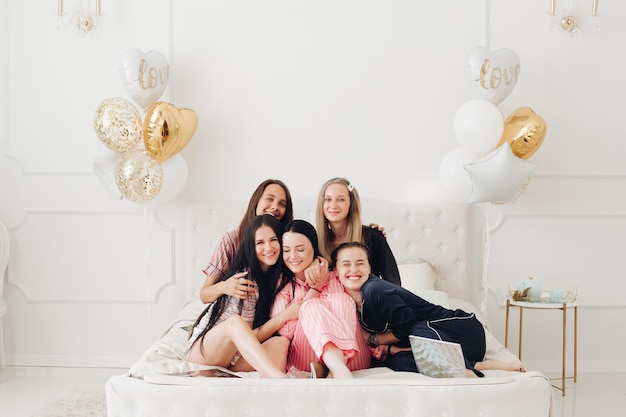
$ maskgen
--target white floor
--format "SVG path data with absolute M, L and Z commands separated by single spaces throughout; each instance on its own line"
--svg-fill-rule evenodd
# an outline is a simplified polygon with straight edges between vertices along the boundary
M 123 369 L 45 368 L 7 367 L 0 371 L 0 416 L 21 417 L 35 417 L 37 413 L 48 405 L 78 389 L 103 388 L 108 376 L 125 373 Z M 616 372 L 614 373 L 580 373 L 577 384 L 570 380 L 566 384 L 566 396 L 562 396 L 560 390 L 554 389 L 556 417 L 623 417 L 626 409 L 626 372 Z
M 79 390 L 101 389 L 104 393 L 104 386 L 108 378 L 113 375 L 123 374 L 126 369 L 94 368 L 51 368 L 39 367 L 35 368 L 6 366 L 0 373 L 0 416 L 13 417 L 36 417 L 40 411 L 61 398 L 65 398 Z

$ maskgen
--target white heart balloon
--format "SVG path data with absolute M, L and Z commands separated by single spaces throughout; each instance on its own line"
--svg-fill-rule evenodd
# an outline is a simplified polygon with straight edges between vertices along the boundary
M 473 89 L 478 93 L 479 97 L 489 101 L 496 105 L 510 95 L 517 83 L 520 71 L 520 60 L 517 54 L 513 50 L 506 48 L 495 51 L 491 51 L 486 48 L 481 46 L 476 46 L 470 52 L 468 58 L 468 73 Z
M 132 48 L 125 51 L 122 55 L 119 68 L 119 73 L 123 86 L 131 98 L 145 110 L 158 100 L 163 94 L 168 84 L 169 78 L 169 66 L 167 58 L 160 51 L 153 50 L 146 53 L 138 49 Z

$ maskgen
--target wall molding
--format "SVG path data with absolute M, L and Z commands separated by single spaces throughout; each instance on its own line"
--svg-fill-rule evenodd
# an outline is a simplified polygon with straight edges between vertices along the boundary
M 129 356 L 104 356 L 82 355 L 53 355 L 55 354 L 45 355 L 16 354 L 12 355 L 7 355 L 7 361 L 9 366 L 48 367 L 92 368 L 113 368 L 128 369 L 137 361 L 137 357 Z
M 573 218 L 592 218 L 615 219 L 626 219 L 626 213 L 597 212 L 591 213 L 561 212 L 550 213 L 530 212 L 523 212 L 509 212 L 505 213 L 501 212 L 495 218 L 490 218 L 487 225 L 488 234 L 493 234 L 502 228 L 507 221 L 514 218 L 560 218 L 564 219 Z
M 543 172 L 534 173 L 531 176 L 531 181 L 533 178 L 550 179 L 578 179 L 601 180 L 626 180 L 626 173 L 594 173 L 572 172 L 553 172 L 545 171 Z
M 7 284 L 17 289 L 23 295 L 25 304 L 66 304 L 70 305 L 91 304 L 151 304 L 158 303 L 161 295 L 165 289 L 176 285 L 176 243 L 175 228 L 163 223 L 156 213 L 152 213 L 147 210 L 143 211 L 110 212 L 106 211 L 52 210 L 27 210 L 24 216 L 18 225 L 13 226 L 8 229 L 13 233 L 22 229 L 27 222 L 29 217 L 38 216 L 65 216 L 72 218 L 83 216 L 111 216 L 115 217 L 124 216 L 138 217 L 143 214 L 145 221 L 144 261 L 143 282 L 145 293 L 138 297 L 129 297 L 121 300 L 113 297 L 95 295 L 87 297 L 53 297 L 47 298 L 32 294 L 32 282 L 22 282 L 14 277 L 16 268 L 14 262 L 8 271 Z M 160 243 L 166 247 L 169 259 L 164 262 L 170 265 L 166 278 L 159 281 L 153 279 L 148 268 L 153 261 L 148 253 L 150 246 L 151 240 L 147 238 L 155 224 L 161 229 L 161 239 Z M 156 253 L 157 257 L 162 255 Z
M 8 10 L 8 1 L 2 1 L 0 4 L 0 88 L 0 144 L 9 143 L 10 133 L 10 127 L 9 123 L 10 117 L 9 102 L 10 104 L 9 93 L 9 52 L 8 41 L 9 37 Z M 0 152 L 5 153 L 4 146 L 0 146 Z

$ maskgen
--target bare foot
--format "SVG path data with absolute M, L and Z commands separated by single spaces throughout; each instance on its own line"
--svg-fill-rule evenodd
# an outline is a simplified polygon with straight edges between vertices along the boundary
M 471 378 L 478 378 L 478 377 L 472 370 L 466 369 L 466 377 Z
M 501 370 L 522 372 L 526 372 L 526 369 L 522 363 L 508 362 L 504 362 L 494 359 L 490 359 L 475 363 L 475 368 L 478 370 Z

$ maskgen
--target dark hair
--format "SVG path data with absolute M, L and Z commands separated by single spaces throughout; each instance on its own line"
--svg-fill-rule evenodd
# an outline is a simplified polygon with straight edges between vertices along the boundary
M 240 223 L 238 230 L 239 239 L 241 240 L 248 223 L 252 219 L 257 216 L 256 209 L 262 197 L 266 187 L 273 184 L 278 185 L 284 189 L 286 196 L 286 202 L 285 213 L 280 222 L 282 226 L 284 226 L 293 220 L 293 204 L 290 192 L 286 185 L 281 181 L 277 179 L 266 179 L 256 188 L 251 197 L 244 215 Z
M 243 239 L 226 273 L 216 283 L 228 279 L 238 272 L 249 270 L 247 279 L 257 282 L 259 297 L 256 306 L 253 328 L 258 327 L 269 320 L 271 306 L 278 288 L 282 288 L 285 284 L 279 285 L 282 268 L 282 256 L 280 256 L 276 264 L 271 266 L 264 275 L 256 255 L 255 246 L 255 235 L 258 229 L 263 226 L 268 226 L 275 232 L 282 251 L 282 240 L 283 228 L 281 223 L 272 215 L 267 214 L 253 217 L 244 231 Z M 224 294 L 205 308 L 194 324 L 194 328 L 198 325 L 205 314 L 210 310 L 211 315 L 207 326 L 203 329 L 198 338 L 202 340 L 207 332 L 214 326 L 226 307 L 228 298 L 228 294 Z M 240 299 L 240 306 L 244 302 Z
M 331 256 L 331 268 L 334 269 L 336 264 L 338 254 L 342 249 L 355 248 L 359 248 L 363 249 L 366 253 L 368 262 L 371 266 L 371 257 L 369 249 L 367 245 L 363 243 L 359 242 L 344 242 L 332 251 Z
M 296 219 L 287 224 L 284 231 L 285 233 L 289 232 L 303 234 L 311 243 L 313 248 L 314 254 L 314 258 L 322 256 L 319 247 L 317 233 L 315 227 L 310 223 L 304 220 Z M 290 281 L 294 276 L 293 272 L 285 266 L 283 266 L 284 271 L 283 275 L 284 275 L 286 281 Z

